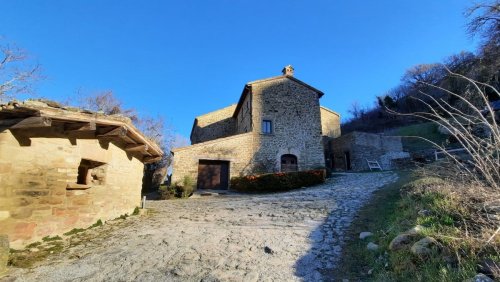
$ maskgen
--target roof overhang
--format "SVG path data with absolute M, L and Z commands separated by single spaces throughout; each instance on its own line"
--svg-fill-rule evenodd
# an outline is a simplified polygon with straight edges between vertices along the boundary
M 99 140 L 120 141 L 124 144 L 124 150 L 139 156 L 141 161 L 145 163 L 152 163 L 161 160 L 164 153 L 156 143 L 148 139 L 131 123 L 130 119 L 122 116 L 108 115 L 86 111 L 70 111 L 66 109 L 52 107 L 35 101 L 22 103 L 12 102 L 6 105 L 0 105 L 0 125 L 10 129 L 27 129 L 41 127 L 51 127 L 56 124 L 62 126 L 64 134 L 76 134 L 84 132 Z

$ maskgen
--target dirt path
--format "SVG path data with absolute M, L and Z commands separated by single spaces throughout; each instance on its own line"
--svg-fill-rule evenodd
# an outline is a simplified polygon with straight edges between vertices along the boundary
M 20 281 L 132 281 L 268 281 L 299 280 L 314 281 L 321 280 L 323 271 L 333 268 L 339 257 L 344 231 L 351 221 L 356 211 L 369 197 L 372 192 L 383 185 L 396 180 L 397 176 L 393 172 L 377 173 L 349 174 L 334 178 L 317 187 L 279 194 L 222 196 L 170 201 L 151 201 L 147 204 L 155 211 L 149 217 L 136 217 L 125 222 L 101 227 L 86 235 L 87 241 L 30 270 L 16 268 L 8 278 Z

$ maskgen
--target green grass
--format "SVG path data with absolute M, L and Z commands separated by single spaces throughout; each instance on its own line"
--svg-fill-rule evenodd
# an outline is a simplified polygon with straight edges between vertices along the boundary
M 138 215 L 139 215 L 140 211 L 139 207 L 135 207 L 135 208 L 132 214 L 133 216 Z
M 461 231 L 456 227 L 461 216 L 468 214 L 454 199 L 440 193 L 426 191 L 425 187 L 439 184 L 439 179 L 417 179 L 409 172 L 400 172 L 400 180 L 377 191 L 369 204 L 362 208 L 347 234 L 349 239 L 343 249 L 342 261 L 331 277 L 338 279 L 348 279 L 352 281 L 463 281 L 474 276 L 478 258 L 471 249 L 468 242 L 462 241 L 459 246 L 457 241 L 441 237 L 437 234 L 445 235 L 450 237 L 459 236 Z M 418 224 L 425 226 L 424 231 L 413 240 L 416 241 L 425 236 L 431 236 L 438 239 L 443 246 L 439 252 L 435 251 L 432 255 L 426 258 L 419 257 L 409 252 L 409 247 L 396 251 L 388 251 L 388 245 L 393 238 Z M 366 246 L 370 241 L 379 244 L 380 248 L 375 252 L 367 250 Z M 364 240 L 359 240 L 359 232 L 368 231 L 375 235 Z M 450 258 L 454 258 L 457 250 L 463 252 L 460 262 L 450 263 Z M 401 195 L 400 191 L 424 191 L 420 193 L 405 195 Z M 425 216 L 417 213 L 423 209 L 427 210 L 431 213 Z
M 43 237 L 42 240 L 43 242 L 47 242 L 61 240 L 63 239 L 59 236 L 55 236 L 51 237 L 49 236 L 45 236 L 47 237 Z
M 42 244 L 42 243 L 38 241 L 39 242 L 35 242 L 27 245 L 25 248 L 33 248 L 37 247 Z
M 97 222 L 93 224 L 87 229 L 89 229 L 101 226 L 103 225 L 103 223 L 101 219 L 100 219 L 96 221 Z
M 438 127 L 435 123 L 431 122 L 426 123 L 421 123 L 402 127 L 391 130 L 388 134 L 398 136 L 417 136 L 425 138 L 440 145 L 446 143 L 447 135 L 442 134 L 438 131 Z M 403 145 L 403 149 L 410 151 L 416 151 L 429 148 L 435 147 L 430 143 L 424 140 L 417 138 L 406 137 L 402 139 Z
M 8 264 L 10 266 L 24 268 L 29 268 L 33 266 L 40 261 L 45 260 L 48 256 L 60 253 L 64 248 L 64 243 L 58 240 L 62 239 L 61 238 L 48 241 L 43 241 L 46 243 L 42 244 L 41 242 L 36 242 L 29 245 L 23 250 L 10 249 Z M 29 249 L 37 247 L 37 251 L 33 252 Z M 59 236 L 49 237 L 50 238 L 54 238 Z
M 63 235 L 68 236 L 70 236 L 78 233 L 83 232 L 86 230 L 82 228 L 75 228 L 65 233 L 63 233 Z

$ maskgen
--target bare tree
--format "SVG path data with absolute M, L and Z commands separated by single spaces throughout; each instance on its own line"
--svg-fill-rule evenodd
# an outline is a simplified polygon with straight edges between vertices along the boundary
M 157 189 L 164 180 L 167 175 L 168 168 L 171 164 L 172 158 L 170 152 L 173 136 L 172 138 L 171 130 L 167 130 L 165 124 L 164 120 L 161 116 L 155 117 L 157 118 L 149 117 L 139 118 L 137 123 L 140 130 L 144 133 L 147 138 L 156 143 L 157 143 L 164 152 L 162 159 L 160 161 L 150 164 L 145 165 L 143 185 L 143 191 L 152 191 Z
M 8 44 L 4 42 L 1 42 L 2 38 L 0 38 L 0 99 L 12 99 L 17 94 L 31 94 L 33 90 L 32 86 L 35 81 L 41 78 L 40 73 L 40 68 L 38 64 L 33 65 L 29 63 L 27 53 L 23 50 L 13 45 Z
M 361 106 L 358 101 L 353 101 L 355 102 L 352 102 L 348 111 L 352 116 L 353 119 L 361 119 L 365 111 Z
M 494 0 L 487 3 L 476 4 L 469 9 L 467 11 L 465 14 L 470 20 L 467 26 L 467 30 L 471 36 L 480 36 L 486 41 L 490 41 L 497 45 L 500 43 L 500 0 Z
M 443 69 L 442 65 L 438 64 L 420 64 L 414 66 L 407 70 L 401 81 L 413 84 L 421 82 L 425 82 L 433 84 L 437 84 L 445 75 L 444 69 Z
M 128 117 L 134 122 L 138 122 L 138 117 L 134 109 L 127 109 L 123 108 L 122 102 L 115 96 L 113 91 L 109 90 L 101 91 L 89 94 L 85 94 L 82 90 L 78 90 L 77 94 L 78 98 L 77 102 L 79 107 L 89 110 L 97 112 L 102 112 L 107 115 L 120 114 Z

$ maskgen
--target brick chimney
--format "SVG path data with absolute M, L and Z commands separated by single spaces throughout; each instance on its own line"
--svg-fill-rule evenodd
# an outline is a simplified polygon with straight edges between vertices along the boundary
M 285 66 L 282 70 L 283 75 L 289 76 L 293 76 L 294 74 L 294 68 L 290 65 L 286 65 L 288 66 Z

